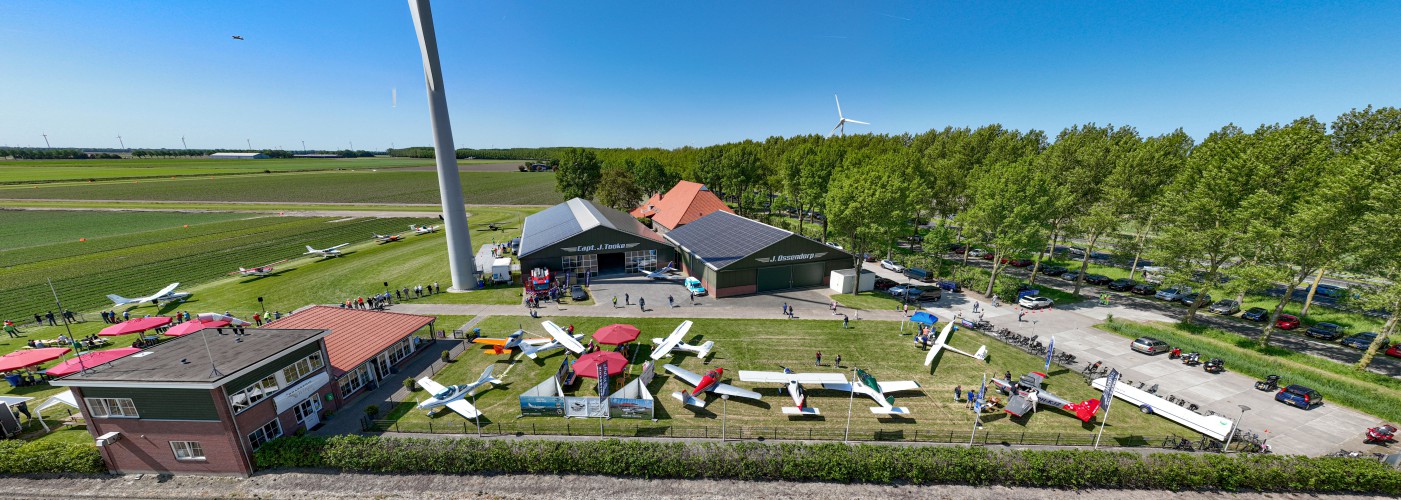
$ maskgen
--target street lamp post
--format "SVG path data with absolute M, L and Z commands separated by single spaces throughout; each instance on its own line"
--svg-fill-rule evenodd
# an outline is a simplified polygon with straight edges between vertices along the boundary
M 474 420 L 476 424 L 479 439 L 482 436 L 481 425 L 480 420 L 482 413 L 478 409 L 478 415 Z M 471 393 L 473 406 L 475 408 L 477 405 L 475 392 Z
M 729 398 L 729 395 L 721 395 L 722 403 L 722 437 L 721 435 L 722 442 L 727 440 L 727 402 Z
M 1229 446 L 1234 436 L 1238 431 L 1240 423 L 1243 421 L 1244 414 L 1251 409 L 1249 406 L 1243 405 L 1238 405 L 1241 410 L 1241 413 L 1232 429 L 1232 433 L 1228 437 L 1223 448 L 1223 452 L 1229 450 Z
M 856 391 L 856 384 L 860 382 L 856 378 L 856 369 L 853 365 L 852 371 L 852 375 L 849 394 L 849 404 L 848 413 L 844 437 L 844 442 L 849 443 L 850 427 L 854 405 L 854 395 Z
M 257 299 L 257 300 L 259 304 L 258 309 L 260 309 L 264 317 L 265 315 L 266 317 L 266 309 L 264 306 L 264 297 L 260 296 Z

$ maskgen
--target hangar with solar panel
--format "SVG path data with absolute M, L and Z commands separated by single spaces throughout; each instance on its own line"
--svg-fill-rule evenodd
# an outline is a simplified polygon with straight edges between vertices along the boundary
M 853 255 L 844 251 L 789 231 L 723 211 L 717 211 L 664 234 L 665 238 L 677 246 L 679 267 L 686 273 L 697 278 L 716 298 L 789 289 L 824 286 L 829 283 L 831 271 L 854 268 Z
M 652 271 L 676 259 L 672 244 L 627 213 L 583 199 L 575 198 L 549 208 L 525 218 L 518 255 L 523 273 L 539 268 L 546 268 L 558 275 L 582 282 L 586 275 L 591 277 L 617 275 Z

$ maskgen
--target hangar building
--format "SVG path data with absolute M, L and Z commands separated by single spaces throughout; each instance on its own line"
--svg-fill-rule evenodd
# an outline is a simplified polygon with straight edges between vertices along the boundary
M 523 274 L 535 268 L 548 268 L 553 272 L 581 279 L 586 275 L 616 275 L 657 269 L 659 263 L 675 261 L 675 251 L 669 242 L 627 213 L 583 199 L 576 198 L 526 217 L 523 225 L 520 246 L 517 254 Z
M 679 247 L 681 270 L 697 278 L 716 298 L 795 288 L 822 286 L 828 284 L 831 271 L 853 268 L 853 256 L 844 251 L 779 228 L 723 211 L 717 211 L 667 233 L 665 237 Z

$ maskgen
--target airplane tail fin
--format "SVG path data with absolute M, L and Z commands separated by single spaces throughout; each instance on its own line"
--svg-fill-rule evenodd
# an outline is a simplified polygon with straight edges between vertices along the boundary
M 705 407 L 705 401 L 701 399 L 696 398 L 689 394 L 682 392 L 673 392 L 672 396 L 683 403 L 685 405 L 695 406 L 701 408 Z
M 115 294 L 110 294 L 106 296 L 118 306 L 127 304 L 133 301 Z
M 707 341 L 699 346 L 697 354 L 697 358 L 703 360 L 709 355 L 715 344 L 714 341 Z
M 307 252 L 308 253 L 314 253 L 317 251 L 312 246 L 308 245 L 306 246 Z
M 1077 417 L 1084 422 L 1090 422 L 1093 418 L 1100 407 L 1101 403 L 1099 399 L 1090 399 L 1079 403 L 1067 405 L 1067 409 L 1073 411 Z
M 492 376 L 492 372 L 494 368 L 494 364 L 487 367 L 487 368 L 478 379 L 477 384 L 479 385 L 486 382 L 489 382 L 493 384 L 498 384 L 502 383 L 502 381 Z
M 972 356 L 976 359 L 981 360 L 986 360 L 988 352 L 988 348 L 984 345 Z

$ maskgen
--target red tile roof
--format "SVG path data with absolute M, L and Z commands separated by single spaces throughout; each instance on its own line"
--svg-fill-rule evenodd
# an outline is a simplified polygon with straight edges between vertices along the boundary
M 331 331 L 324 339 L 329 357 L 332 375 L 338 377 L 369 360 L 395 343 L 433 321 L 435 317 L 380 311 L 350 309 L 328 306 L 314 306 L 267 324 L 262 328 L 295 329 L 326 329 Z
M 651 217 L 653 222 L 672 230 L 716 211 L 734 212 L 724 202 L 702 184 L 683 180 L 663 195 L 655 195 L 642 205 L 629 213 L 635 217 Z

